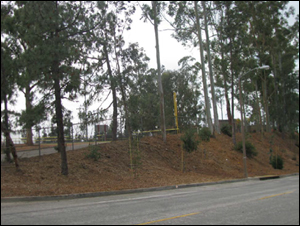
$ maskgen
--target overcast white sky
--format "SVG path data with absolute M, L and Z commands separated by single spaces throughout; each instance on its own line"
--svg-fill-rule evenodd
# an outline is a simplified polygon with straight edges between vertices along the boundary
M 148 21 L 144 23 L 143 20 L 140 20 L 141 16 L 141 12 L 139 7 L 137 7 L 137 11 L 133 18 L 133 24 L 132 22 L 131 30 L 127 31 L 124 35 L 126 42 L 130 43 L 138 42 L 140 47 L 143 47 L 147 55 L 150 59 L 149 68 L 156 68 L 155 36 L 154 29 L 153 25 Z M 194 57 L 198 62 L 200 59 L 200 54 L 198 48 L 193 48 L 189 49 L 184 47 L 173 38 L 171 36 L 172 31 L 160 31 L 159 35 L 161 64 L 167 69 L 173 70 L 174 69 L 178 69 L 178 62 L 182 57 L 190 55 Z M 65 107 L 73 112 L 73 123 L 79 122 L 78 117 L 78 109 L 83 102 L 83 98 L 79 98 L 79 103 L 73 103 L 64 100 L 63 103 Z M 17 105 L 13 106 L 9 107 L 19 111 L 22 109 L 25 109 L 25 100 L 24 96 L 21 92 L 17 99 Z M 299 14 L 299 1 L 292 1 L 288 4 L 295 6 L 295 15 Z M 172 28 L 166 22 L 162 22 L 159 26 L 159 30 L 168 29 Z M 295 22 L 294 18 L 290 18 L 291 23 Z M 88 110 L 94 110 L 97 106 L 92 107 Z M 220 111 L 219 113 L 219 118 L 222 118 Z M 228 118 L 227 117 L 224 111 L 224 118 Z

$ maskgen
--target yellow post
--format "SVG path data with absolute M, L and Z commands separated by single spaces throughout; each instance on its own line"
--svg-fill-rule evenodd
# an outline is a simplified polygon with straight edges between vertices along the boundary
M 179 133 L 178 122 L 178 118 L 177 107 L 176 92 L 173 92 L 174 106 L 174 112 L 175 120 L 177 131 L 177 133 Z

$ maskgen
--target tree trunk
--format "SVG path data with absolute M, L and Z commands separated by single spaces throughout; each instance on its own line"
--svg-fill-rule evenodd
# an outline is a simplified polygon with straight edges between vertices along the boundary
M 261 136 L 262 141 L 264 137 L 264 129 L 262 121 L 261 109 L 260 104 L 260 98 L 258 96 L 258 92 L 257 94 L 258 89 L 257 80 L 256 83 L 256 95 L 257 101 L 258 111 L 259 121 Z
M 5 136 L 6 138 L 6 152 L 5 150 L 6 160 L 9 162 L 13 161 L 11 160 L 10 151 L 10 140 L 11 140 L 9 136 Z M 7 98 L 5 94 L 4 98 L 5 111 L 4 115 L 5 123 L 5 127 L 8 132 L 9 125 L 8 122 L 8 113 Z M 2 127 L 2 122 L 1 125 Z
M 57 49 L 54 53 L 54 59 L 51 66 L 52 77 L 54 81 L 54 85 L 55 105 L 55 109 L 57 124 L 57 129 L 58 135 L 57 140 L 58 146 L 58 150 L 61 154 L 61 174 L 64 175 L 68 175 L 68 171 L 67 156 L 65 144 L 64 133 L 63 114 L 62 110 L 61 95 L 60 78 L 59 63 L 57 53 Z M 59 37 L 58 30 L 57 28 L 54 33 L 55 34 L 51 33 L 51 37 L 54 41 L 54 46 L 52 47 L 58 49 L 57 44 L 57 38 Z M 57 13 L 58 7 L 58 1 L 54 1 L 56 13 Z M 57 23 L 55 27 L 58 27 Z
M 157 61 L 158 79 L 159 88 L 160 104 L 161 123 L 161 128 L 163 140 L 164 143 L 166 143 L 166 134 L 165 121 L 164 102 L 164 96 L 161 78 L 161 74 L 160 57 L 159 43 L 158 30 L 157 16 L 156 7 L 156 1 L 152 1 L 152 6 L 154 17 L 154 25 L 156 44 L 156 57 Z
M 281 92 L 282 100 L 281 107 L 283 116 L 281 120 L 282 124 L 281 122 L 282 137 L 283 139 L 285 138 L 284 135 L 287 130 L 287 127 L 285 123 L 287 118 L 286 109 L 286 93 L 285 95 L 286 87 L 286 79 L 282 79 L 281 80 L 282 85 Z M 279 69 L 280 77 L 282 78 L 282 60 L 281 53 L 279 50 L 278 55 L 278 59 Z
M 125 121 L 126 128 L 128 132 L 129 138 L 129 145 L 130 163 L 130 167 L 133 174 L 133 164 L 131 146 L 132 134 L 131 125 L 127 104 L 127 100 L 125 90 L 123 84 L 121 71 L 118 54 L 117 55 L 116 42 L 116 38 L 114 34 L 114 42 L 115 40 L 114 47 L 115 53 L 117 65 L 117 69 L 118 77 L 120 85 L 121 93 L 125 111 L 125 115 L 126 123 Z
M 194 1 L 194 7 L 196 15 L 196 19 L 197 27 L 198 38 L 200 50 L 200 54 L 202 69 L 202 76 L 204 91 L 205 97 L 205 101 L 206 115 L 208 126 L 212 134 L 213 134 L 213 128 L 211 119 L 210 108 L 211 108 L 208 93 L 206 79 L 205 64 L 204 59 L 203 48 L 201 31 L 199 19 L 197 3 L 198 3 L 198 1 Z
M 206 8 L 206 2 L 204 1 L 202 1 L 202 5 L 203 9 L 205 26 L 206 39 L 207 49 L 207 53 L 209 65 L 209 70 L 211 87 L 211 91 L 213 104 L 214 118 L 214 124 L 215 130 L 219 135 L 220 133 L 220 129 L 218 116 L 217 105 L 216 97 L 215 92 L 214 82 L 212 65 L 210 51 L 210 42 L 209 38 L 207 21 Z
M 55 90 L 55 105 L 57 122 L 58 134 L 58 140 L 57 138 L 58 144 L 58 150 L 61 154 L 61 173 L 64 175 L 68 175 L 68 170 L 67 157 L 65 143 L 64 135 L 63 122 L 63 117 L 61 99 L 61 91 L 58 71 L 57 70 L 54 76 L 55 76 L 54 82 L 55 82 L 54 86 Z
M 279 129 L 279 124 L 280 126 L 282 118 L 281 115 L 282 115 L 281 106 L 279 103 L 279 95 L 280 95 L 278 86 L 279 82 L 280 75 L 278 73 L 277 69 L 276 56 L 274 52 L 272 58 L 273 67 L 274 81 L 275 97 L 274 95 L 275 101 L 276 110 L 275 119 L 274 117 L 275 122 L 273 127 L 275 130 L 275 128 Z M 280 55 L 279 53 L 278 55 Z
M 33 144 L 32 133 L 32 124 L 31 122 L 27 122 L 26 125 L 26 144 L 30 146 L 34 145 Z M 26 104 L 26 109 L 28 112 L 32 112 L 30 110 L 32 109 L 32 105 L 30 97 L 30 87 L 28 83 L 26 86 L 25 96 Z
M 226 106 L 227 114 L 229 125 L 233 126 L 232 122 L 233 122 L 231 113 L 230 108 L 230 103 L 228 95 L 227 78 L 228 80 L 226 69 L 224 65 L 224 47 L 222 35 L 223 37 L 223 35 L 222 32 L 220 37 L 221 43 L 221 54 L 222 66 L 221 64 L 223 76 L 224 82 L 224 88 L 225 94 L 224 92 L 226 102 Z M 223 13 L 222 11 L 221 25 L 223 25 Z
M 233 65 L 232 48 L 232 41 L 230 37 L 230 61 L 231 67 L 230 65 L 231 75 L 231 95 L 232 97 L 231 102 L 232 112 L 231 110 L 232 114 L 232 136 L 233 144 L 236 145 L 236 133 L 235 128 L 234 111 L 234 78 Z
M 266 132 L 270 132 L 271 131 L 270 126 L 269 116 L 269 112 L 267 92 L 267 86 L 266 84 L 267 82 L 265 77 L 263 80 L 262 78 L 263 92 L 263 99 L 264 107 L 266 114 Z
M 8 141 L 8 150 L 10 150 L 14 159 L 15 165 L 17 170 L 18 169 L 19 169 L 18 159 L 16 149 L 14 144 L 10 136 L 10 134 L 8 128 L 5 127 L 1 121 L 1 132 L 4 133 L 4 134 L 6 138 L 7 143 Z M 9 153 L 8 153 L 9 155 L 11 154 Z
M 233 122 L 230 108 L 230 103 L 228 95 L 227 79 L 225 77 L 226 77 L 228 76 L 224 76 L 225 97 L 226 101 L 226 107 L 228 119 L 230 125 L 233 126 Z
M 114 77 L 113 77 L 111 68 L 110 63 L 109 57 L 107 49 L 107 45 L 105 43 L 104 45 L 104 51 L 106 59 L 106 61 L 108 69 L 109 78 L 110 78 L 112 94 L 113 98 L 113 119 L 112 136 L 112 140 L 115 141 L 117 140 L 117 125 L 118 127 L 117 117 L 118 113 L 117 112 L 117 103 L 116 86 L 116 82 Z M 106 37 L 106 42 L 108 38 L 107 39 L 107 34 Z

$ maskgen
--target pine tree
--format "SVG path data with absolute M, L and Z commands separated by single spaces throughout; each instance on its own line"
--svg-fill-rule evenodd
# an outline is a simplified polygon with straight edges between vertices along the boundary
M 35 67 L 30 69 L 33 74 L 39 74 L 41 82 L 39 86 L 45 89 L 49 89 L 54 92 L 55 102 L 55 108 L 58 132 L 58 149 L 61 154 L 61 173 L 68 176 L 68 169 L 64 135 L 63 109 L 61 101 L 65 94 L 75 95 L 79 88 L 81 71 L 80 68 L 74 66 L 74 63 L 83 64 L 87 58 L 88 51 L 92 44 L 91 39 L 93 29 L 99 25 L 94 23 L 95 14 L 88 10 L 92 8 L 88 6 L 95 3 L 72 2 L 42 1 L 37 2 L 17 2 L 17 7 L 15 11 L 16 20 L 26 29 L 22 38 L 29 45 L 33 45 L 32 50 L 30 55 L 35 63 Z

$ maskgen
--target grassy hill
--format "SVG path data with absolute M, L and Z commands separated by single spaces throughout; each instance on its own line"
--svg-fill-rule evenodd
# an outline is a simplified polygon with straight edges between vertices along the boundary
M 242 154 L 234 150 L 231 137 L 221 134 L 207 142 L 202 141 L 198 146 L 198 150 L 192 153 L 184 153 L 185 170 L 181 173 L 181 134 L 167 135 L 167 144 L 162 143 L 161 137 L 145 137 L 141 139 L 138 146 L 134 142 L 132 151 L 134 170 L 130 168 L 128 141 L 120 141 L 104 144 L 96 148 L 101 156 L 98 161 L 85 157 L 92 152 L 88 148 L 67 152 L 69 171 L 69 176 L 60 175 L 60 153 L 26 159 L 20 159 L 20 171 L 16 171 L 13 164 L 1 163 L 1 197 L 22 196 L 37 196 L 106 191 L 128 189 L 195 183 L 242 178 L 244 177 Z M 295 140 L 282 139 L 280 135 L 265 133 L 263 138 L 259 133 L 250 133 L 247 139 L 256 147 L 258 155 L 252 158 L 247 158 L 247 165 L 249 177 L 268 175 L 279 175 L 299 172 L 299 147 L 295 145 Z M 274 155 L 280 155 L 284 161 L 284 168 L 280 170 L 273 169 L 269 162 L 271 142 Z M 238 132 L 237 141 L 242 140 Z

